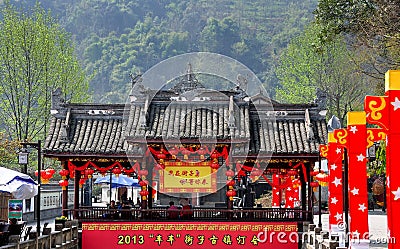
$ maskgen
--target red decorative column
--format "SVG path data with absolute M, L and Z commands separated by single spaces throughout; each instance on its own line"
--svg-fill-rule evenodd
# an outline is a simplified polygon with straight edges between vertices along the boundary
M 350 248 L 361 249 L 369 249 L 368 206 L 367 179 L 366 165 L 367 161 L 366 155 L 367 141 L 366 116 L 365 112 L 349 112 L 347 116 L 347 129 L 341 129 L 335 130 L 335 137 L 339 143 L 347 148 L 349 165 L 348 174 L 349 208 L 349 223 L 348 225 L 351 239 L 350 244 Z M 335 185 L 342 186 L 342 177 L 337 177 L 331 182 Z
M 280 184 L 280 178 L 279 174 L 274 173 L 273 175 L 272 173 L 272 183 L 273 181 L 272 191 L 273 195 L 272 196 L 272 207 L 280 207 L 281 199 L 281 195 L 279 186 Z
M 289 176 L 287 180 L 288 185 L 289 185 L 285 190 L 285 207 L 288 208 L 293 208 L 294 206 L 294 194 L 293 183 L 291 177 Z
M 367 119 L 369 123 L 378 125 L 384 129 L 387 135 L 386 146 L 386 197 L 388 228 L 388 248 L 393 249 L 400 248 L 400 244 L 398 240 L 400 239 L 400 166 L 398 165 L 400 161 L 400 154 L 399 150 L 400 146 L 400 127 L 399 123 L 400 119 L 400 71 L 396 70 L 389 70 L 385 76 L 385 96 L 366 96 L 364 106 L 366 112 L 368 117 Z M 394 241 L 398 243 L 389 243 Z
M 327 160 L 328 160 L 329 180 L 328 186 L 329 192 L 329 231 L 332 233 L 340 233 L 345 232 L 345 226 L 343 220 L 343 186 L 334 180 L 341 179 L 343 175 L 342 165 L 343 153 L 343 148 L 338 145 L 333 132 L 328 133 Z

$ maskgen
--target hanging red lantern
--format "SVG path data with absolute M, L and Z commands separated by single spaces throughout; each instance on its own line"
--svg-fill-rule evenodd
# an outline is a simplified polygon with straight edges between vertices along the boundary
M 141 169 L 141 171 L 140 169 L 138 173 L 139 175 L 140 176 L 147 176 L 148 174 L 148 170 L 146 169 Z
M 93 173 L 94 175 L 94 170 L 92 168 L 88 168 L 85 170 L 85 174 L 89 179 L 92 178 Z
M 235 185 L 235 181 L 233 180 L 227 180 L 226 183 L 227 186 L 234 186 Z
M 225 174 L 226 174 L 227 177 L 233 177 L 235 175 L 234 171 L 229 169 L 230 170 L 227 170 Z
M 287 173 L 289 176 L 296 176 L 298 174 L 298 170 L 294 169 L 290 169 L 292 170 L 288 170 Z
M 313 187 L 318 187 L 319 185 L 319 183 L 317 182 L 310 182 L 310 186 Z
M 311 171 L 310 174 L 311 176 L 315 176 L 320 173 L 319 172 L 319 171 Z
M 217 159 L 215 159 L 211 164 L 210 166 L 211 168 L 216 170 L 219 169 L 220 165 L 221 164 L 219 164 Z
M 41 173 L 41 183 L 46 184 L 48 183 L 51 178 L 52 178 L 53 174 L 51 172 L 54 170 L 49 170 L 45 169 L 47 170 L 42 170 Z
M 217 149 L 214 149 L 210 156 L 212 159 L 216 159 L 220 157 L 220 154 L 215 150 Z
M 157 153 L 156 154 L 155 156 L 159 159 L 165 159 L 166 158 L 166 154 L 164 154 L 164 149 L 159 149 L 161 150 Z
M 232 197 L 236 196 L 236 191 L 234 190 L 229 190 L 226 192 L 226 196 L 229 197 L 230 202 L 231 200 L 232 202 L 234 198 Z
M 197 152 L 200 156 L 200 160 L 201 158 L 203 161 L 204 157 L 204 155 L 208 152 L 202 147 L 200 147 L 197 151 Z
M 173 148 L 168 149 L 169 154 L 171 155 L 172 159 L 176 159 L 176 156 L 179 152 L 176 147 L 171 147 Z
M 51 174 L 52 177 L 54 175 L 55 171 L 56 170 L 52 168 L 49 168 L 45 170 Z
M 148 185 L 148 181 L 140 181 L 139 184 L 141 187 L 146 186 Z
M 85 183 L 87 179 L 85 178 L 81 178 L 79 181 L 79 187 L 82 188 Z
M 149 191 L 145 190 L 143 190 L 138 193 L 142 196 L 147 196 L 149 193 Z
M 62 190 L 66 190 L 66 188 L 68 185 L 68 181 L 66 180 L 61 180 L 60 179 L 59 184 L 62 188 Z
M 99 171 L 99 173 L 104 177 L 106 175 L 107 171 L 106 169 L 101 168 L 97 170 Z
M 69 171 L 67 169 L 64 169 L 60 170 L 59 174 L 62 178 L 64 181 L 66 179 L 68 174 L 69 174 Z
M 181 150 L 182 155 L 184 155 L 184 158 L 186 161 L 191 153 L 191 151 L 190 150 L 183 147 Z
M 112 173 L 116 175 L 118 178 L 119 174 L 123 173 L 122 172 L 121 169 L 119 167 L 115 167 L 112 171 Z

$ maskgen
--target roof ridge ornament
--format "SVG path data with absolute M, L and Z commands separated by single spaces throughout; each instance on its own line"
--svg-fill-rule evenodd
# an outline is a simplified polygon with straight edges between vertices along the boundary
M 181 76 L 179 81 L 175 86 L 170 89 L 179 94 L 201 88 L 205 88 L 197 79 L 195 76 L 195 73 L 193 73 L 193 69 L 191 63 L 188 63 L 188 68 L 187 66 L 186 74 Z
M 307 108 L 305 111 L 305 126 L 307 139 L 310 141 L 314 140 L 315 136 L 314 138 L 313 125 L 311 122 L 309 111 Z

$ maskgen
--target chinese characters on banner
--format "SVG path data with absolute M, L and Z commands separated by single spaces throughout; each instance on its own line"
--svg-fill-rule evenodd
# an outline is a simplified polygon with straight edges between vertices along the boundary
M 208 162 L 200 162 L 196 163 L 192 162 L 179 162 L 178 166 L 176 162 L 165 162 L 165 169 L 160 172 L 160 191 L 165 193 L 196 192 L 212 193 L 216 192 L 217 180 L 216 176 L 217 172 L 213 172 Z
M 267 223 L 245 222 L 231 222 L 227 223 L 219 222 L 198 222 L 194 223 L 186 222 L 175 223 L 169 222 L 162 223 L 152 222 L 137 222 L 133 223 L 121 222 L 108 222 L 88 223 L 82 222 L 82 249 L 89 249 L 93 248 L 100 249 L 135 248 L 142 249 L 171 247 L 175 249 L 217 248 L 215 249 L 234 248 L 252 248 L 275 249 L 297 249 L 299 240 L 297 230 L 297 223 L 293 222 L 280 223 L 274 222 Z

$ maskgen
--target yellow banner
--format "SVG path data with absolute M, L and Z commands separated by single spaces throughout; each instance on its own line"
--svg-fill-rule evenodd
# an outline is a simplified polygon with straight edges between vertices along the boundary
M 160 191 L 163 192 L 170 192 L 168 193 L 176 192 L 180 193 L 185 192 L 204 192 L 208 193 L 216 191 L 216 173 L 218 172 L 213 172 L 211 167 L 207 165 L 202 165 L 190 163 L 183 163 L 179 166 L 171 166 L 166 163 L 165 168 L 160 174 Z

